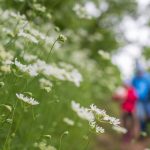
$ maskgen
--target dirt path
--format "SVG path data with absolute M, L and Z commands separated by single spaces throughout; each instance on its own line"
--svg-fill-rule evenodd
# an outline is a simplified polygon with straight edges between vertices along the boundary
M 99 137 L 95 140 L 98 141 L 95 143 L 97 143 L 94 149 L 95 150 L 147 150 L 145 149 L 150 147 L 150 139 L 146 139 L 141 141 L 133 141 L 129 143 L 122 142 L 121 137 L 121 136 L 116 135 L 115 137 L 112 135 L 103 135 Z

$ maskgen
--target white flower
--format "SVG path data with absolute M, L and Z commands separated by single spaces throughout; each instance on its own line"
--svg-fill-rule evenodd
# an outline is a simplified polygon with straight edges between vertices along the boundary
M 33 5 L 34 9 L 40 12 L 44 13 L 46 11 L 46 7 L 42 5 L 39 3 L 33 3 Z
M 17 59 L 16 57 L 14 64 L 18 67 L 18 70 L 19 68 L 22 72 L 26 72 L 28 69 L 28 67 L 27 66 L 20 63 Z
M 127 133 L 127 129 L 124 128 L 119 126 L 113 126 L 112 128 L 118 132 L 126 134 L 124 133 Z
M 62 120 L 65 122 L 65 123 L 71 126 L 75 125 L 74 124 L 74 121 L 66 117 Z
M 14 63 L 18 69 L 22 72 L 28 73 L 30 76 L 34 77 L 38 75 L 38 73 L 37 70 L 38 72 L 37 68 L 33 67 L 35 66 L 30 65 L 26 66 L 28 65 L 24 65 L 20 63 L 17 59 L 18 58 L 16 58 Z
M 100 54 L 102 58 L 106 59 L 110 59 L 110 54 L 109 53 L 104 51 L 105 50 L 99 50 L 98 52 L 99 56 Z
M 24 96 L 24 95 L 20 93 L 16 93 L 17 98 L 25 102 L 26 103 L 30 104 L 31 105 L 38 105 L 40 103 L 34 99 L 35 98 Z
M 46 140 L 45 139 L 43 140 L 42 141 L 38 143 L 34 143 L 34 147 L 35 147 L 41 150 L 56 150 L 56 148 L 48 144 Z
M 44 61 L 42 61 L 38 59 L 37 62 L 36 62 L 33 64 L 32 65 L 33 68 L 37 68 L 38 72 L 39 72 L 46 76 L 52 76 L 60 80 L 66 80 L 74 83 L 76 86 L 80 86 L 80 84 L 83 79 L 82 80 L 82 76 L 78 71 L 78 70 L 73 68 L 70 70 L 69 70 L 62 68 L 52 65 L 48 64 Z
M 90 128 L 93 130 L 95 130 L 96 133 L 104 133 L 104 129 L 98 125 L 103 122 L 104 123 L 110 124 L 114 126 L 117 126 L 117 128 L 119 123 L 120 125 L 120 123 L 119 119 L 117 119 L 114 117 L 112 117 L 106 114 L 106 111 L 98 108 L 97 109 L 96 105 L 92 104 L 89 109 L 87 108 L 81 107 L 80 104 L 75 102 L 76 101 L 72 101 L 71 105 L 73 110 L 77 113 L 77 115 L 83 119 L 87 120 L 89 123 Z
M 102 116 L 106 115 L 106 111 L 98 108 L 93 104 L 91 105 L 90 106 L 90 110 L 98 115 L 102 115 Z
M 40 78 L 39 80 L 41 89 L 43 89 L 47 91 L 48 92 L 50 92 L 52 88 L 53 85 L 52 82 L 51 82 L 48 80 L 44 78 Z
M 30 41 L 32 41 L 32 42 L 37 44 L 38 42 L 38 40 L 32 35 L 28 33 L 26 33 L 22 30 L 20 30 L 18 34 L 18 36 L 20 36 L 26 38 Z
M 80 107 L 80 104 L 75 102 L 76 101 L 72 101 L 71 104 L 72 108 L 77 114 L 77 115 L 83 119 L 90 121 L 91 121 L 95 118 L 94 117 L 92 113 L 88 111 L 89 110 L 83 107 Z
M 30 26 L 28 26 L 27 31 L 29 32 L 36 37 L 42 39 L 40 40 L 46 40 L 48 37 L 44 34 L 34 28 L 33 28 Z M 47 41 L 45 41 L 45 42 L 46 42 Z
M 22 20 L 26 19 L 25 15 L 20 15 L 20 12 L 15 13 L 15 12 L 12 11 L 11 13 L 10 11 L 10 15 L 18 20 Z
M 29 54 L 28 55 L 27 53 L 23 55 L 24 60 L 28 62 L 31 62 L 36 60 L 37 58 L 37 56 Z
M 96 127 L 96 122 L 93 120 L 89 122 L 89 124 L 92 130 L 93 129 Z
M 28 65 L 24 65 L 15 59 L 15 62 L 14 63 L 21 72 L 24 72 L 28 74 L 33 77 L 39 75 L 37 74 L 41 74 L 47 77 L 51 77 L 50 76 L 54 77 L 59 80 L 68 81 L 72 82 L 78 87 L 79 87 L 81 82 L 83 79 L 82 80 L 82 76 L 78 71 L 78 70 L 73 68 L 70 70 L 69 70 L 62 68 L 58 67 L 55 65 L 47 64 L 46 62 L 39 59 L 32 64 Z
M 77 87 L 79 87 L 81 82 L 83 79 L 80 73 L 75 69 L 71 71 L 70 76 L 70 81 L 74 82 Z
M 99 126 L 96 126 L 96 132 L 97 134 L 102 133 L 104 133 L 105 130 L 103 130 L 105 129 Z
M 115 118 L 116 117 L 110 117 L 112 116 L 105 115 L 103 119 L 105 121 L 109 121 L 111 125 L 112 123 L 115 127 L 116 126 L 120 124 L 120 120 Z
M 79 18 L 84 19 L 82 18 L 87 19 L 91 19 L 92 17 L 88 12 L 86 8 L 84 7 L 86 6 L 81 6 L 80 4 L 76 4 L 73 8 L 73 10 Z

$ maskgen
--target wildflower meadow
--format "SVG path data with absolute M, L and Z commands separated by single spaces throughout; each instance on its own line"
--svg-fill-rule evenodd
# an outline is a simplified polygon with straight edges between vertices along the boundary
M 126 0 L 111 1 L 97 0 L 89 1 L 83 0 L 79 1 L 71 0 L 0 0 L 0 150 L 96 150 L 96 139 L 108 133 L 114 137 L 120 136 L 118 132 L 126 132 L 126 130 L 120 126 L 119 111 L 117 104 L 113 103 L 111 97 L 114 90 L 121 82 L 120 72 L 116 65 L 112 62 L 112 57 L 121 45 L 125 44 L 126 40 L 121 35 L 118 25 L 122 18 L 127 14 L 136 15 L 136 3 Z M 91 13 L 90 8 L 94 6 L 95 13 Z M 99 147 L 99 150 L 104 150 L 103 148 Z

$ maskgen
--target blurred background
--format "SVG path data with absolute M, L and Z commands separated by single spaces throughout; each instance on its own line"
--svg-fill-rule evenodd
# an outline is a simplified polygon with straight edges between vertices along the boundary
M 0 149 L 7 150 L 32 150 L 36 149 L 45 150 L 84 150 L 122 150 L 122 133 L 115 132 L 109 125 L 105 124 L 105 133 L 98 135 L 90 131 L 88 122 L 81 119 L 75 114 L 71 108 L 71 101 L 74 100 L 86 108 L 93 103 L 98 107 L 106 110 L 108 114 L 121 119 L 120 105 L 112 100 L 112 96 L 117 87 L 122 85 L 122 81 L 130 79 L 134 76 L 136 61 L 137 59 L 145 70 L 149 70 L 150 64 L 149 60 L 150 54 L 150 0 L 0 0 L 0 99 L 1 105 L 0 110 L 1 114 L 0 121 Z M 32 96 L 41 103 L 37 106 L 27 106 L 21 102 L 18 103 L 16 93 L 23 93 L 28 96 Z M 124 144 L 124 149 L 135 150 L 144 150 L 150 146 L 147 139 L 143 142 L 139 142 L 135 140 L 130 143 Z M 45 69 L 38 70 L 38 76 L 34 76 L 37 72 L 27 73 L 24 65 L 34 65 L 38 63 L 36 70 L 44 64 L 50 64 L 49 68 L 43 73 L 40 73 Z M 17 65 L 14 63 L 17 59 L 22 65 Z M 51 73 L 51 67 L 53 72 Z

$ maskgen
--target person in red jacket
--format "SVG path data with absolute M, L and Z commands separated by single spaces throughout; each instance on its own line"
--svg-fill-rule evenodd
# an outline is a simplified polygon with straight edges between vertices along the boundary
M 136 107 L 137 96 L 136 91 L 134 88 L 135 87 L 132 87 L 130 83 L 126 81 L 127 82 L 124 82 L 122 87 L 118 88 L 113 96 L 113 99 L 118 101 L 120 103 L 121 107 L 122 117 L 122 121 L 123 127 L 127 129 L 127 133 L 125 135 L 124 133 L 123 140 L 126 141 L 130 141 L 134 136 L 134 134 L 136 123 L 135 115 Z

